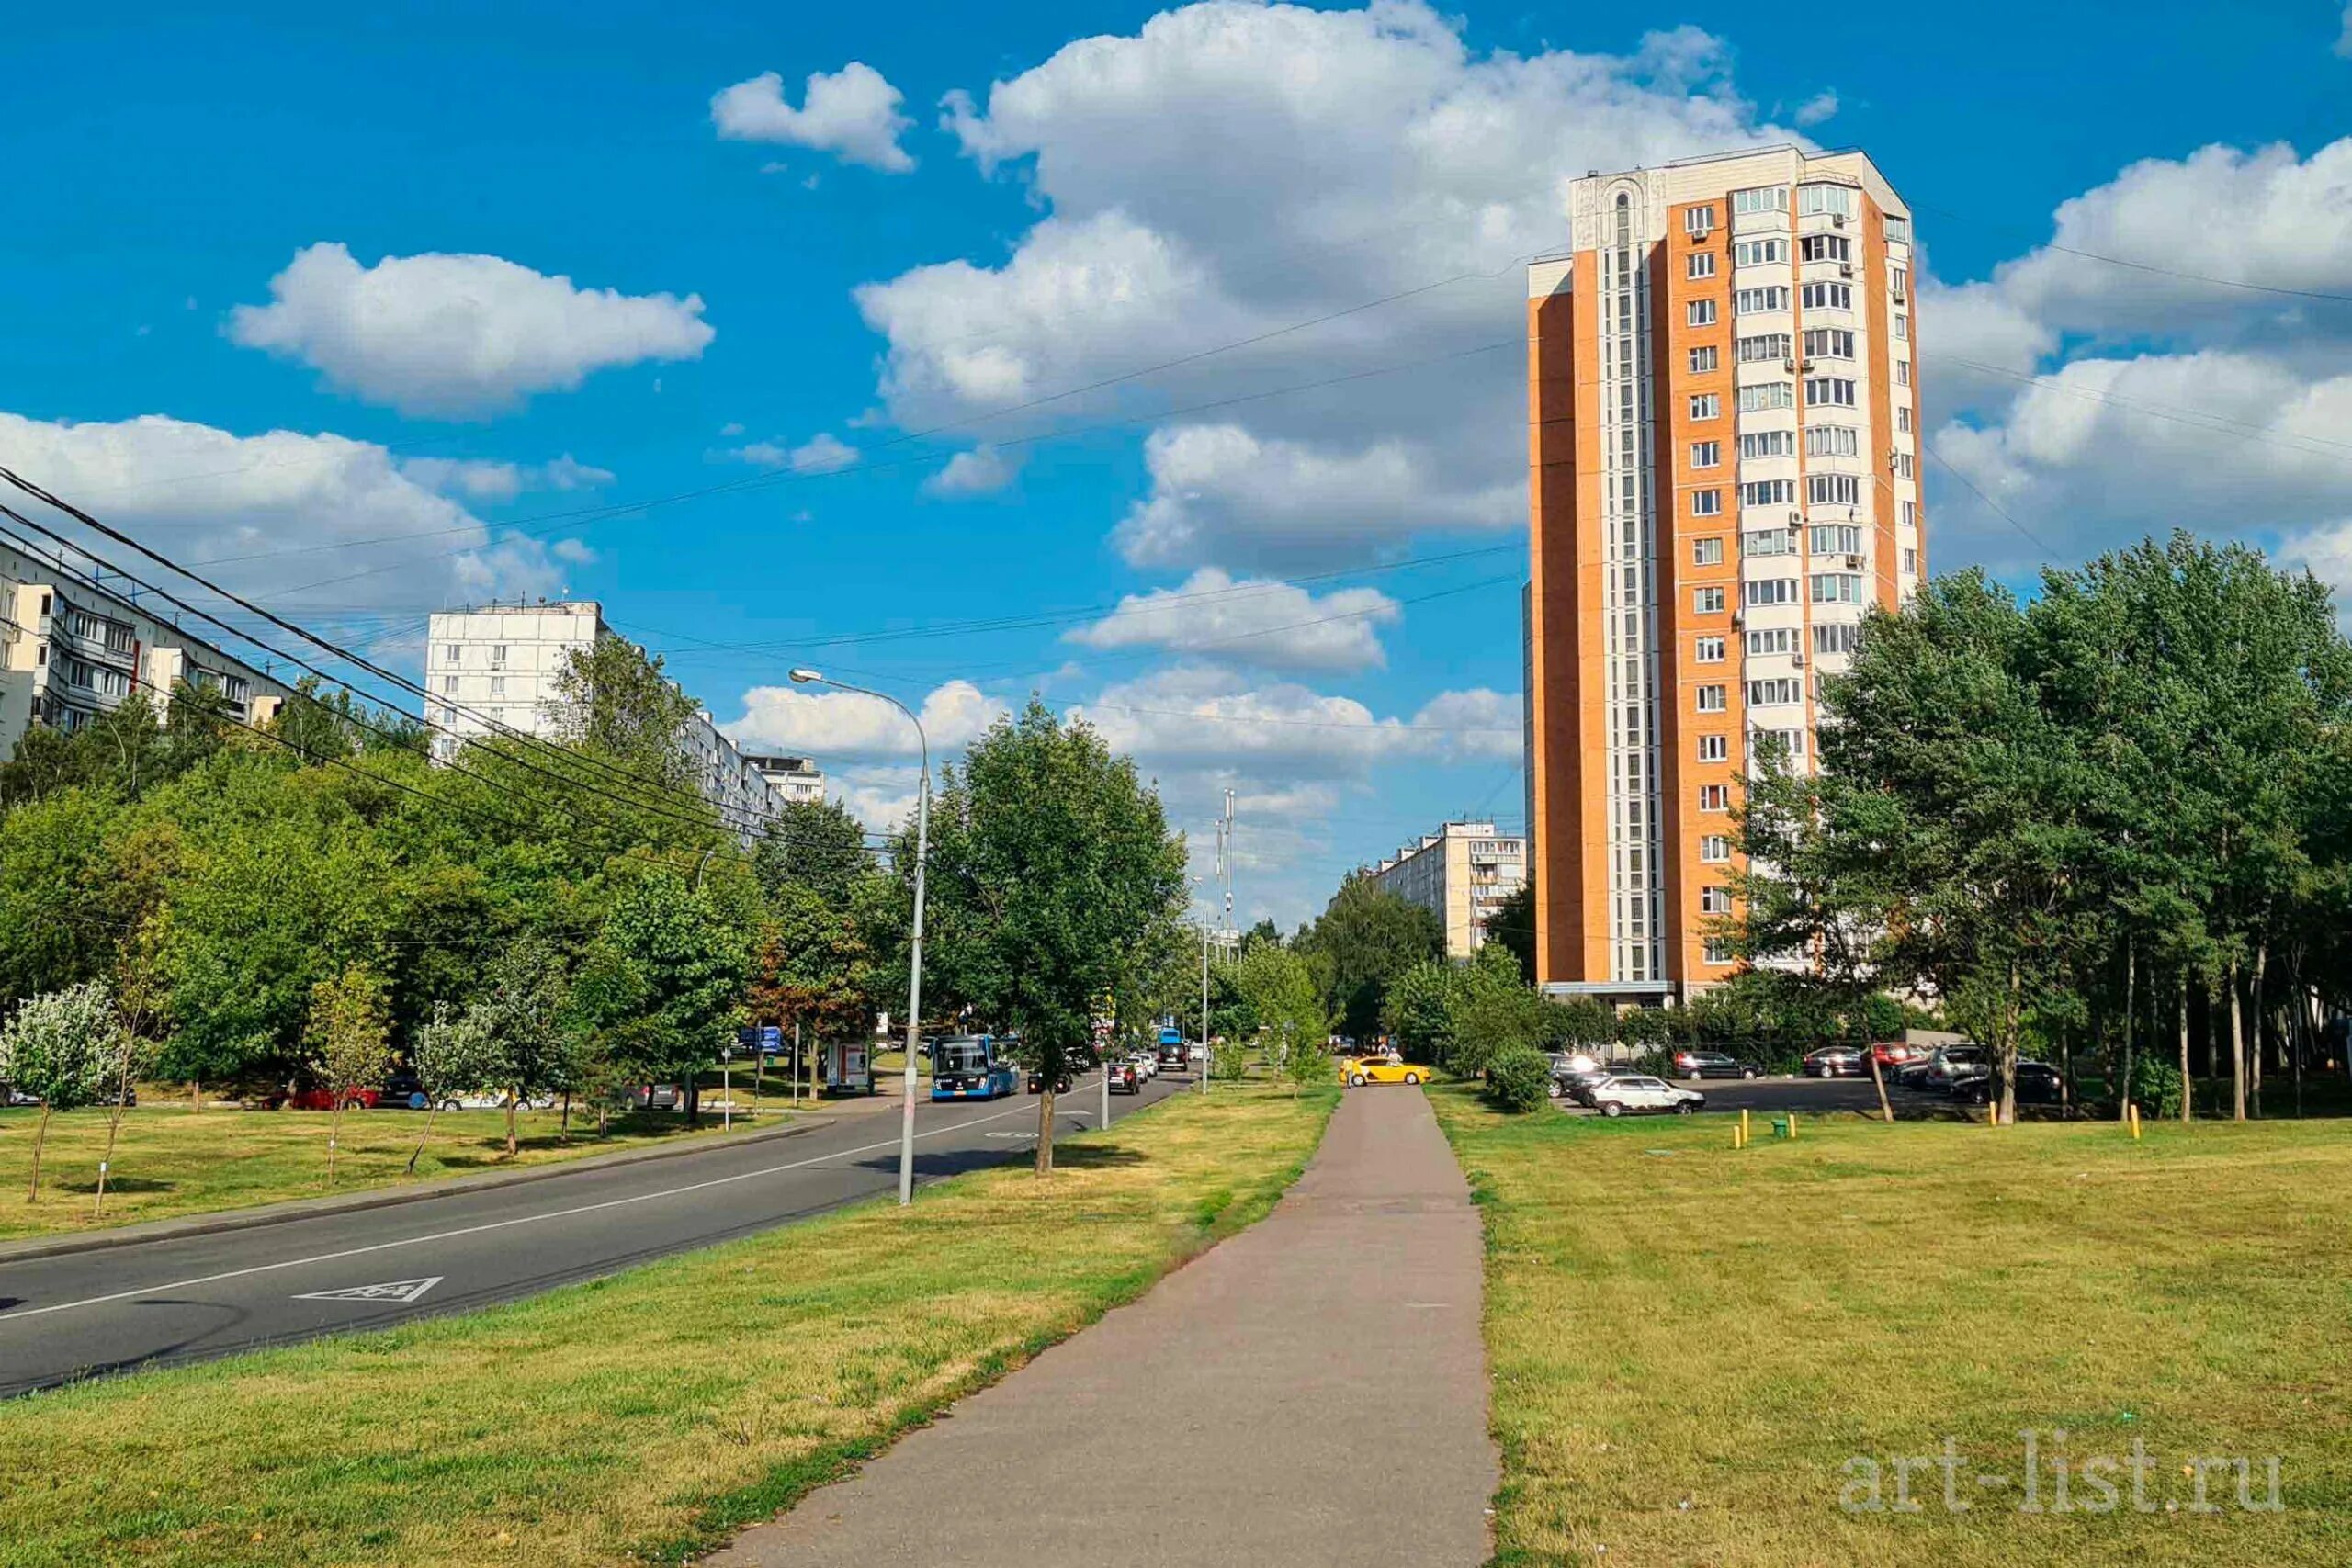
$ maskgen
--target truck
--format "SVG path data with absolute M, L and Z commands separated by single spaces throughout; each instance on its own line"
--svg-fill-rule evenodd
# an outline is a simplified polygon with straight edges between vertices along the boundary
M 933 1078 L 931 1095 L 933 1100 L 992 1100 L 1020 1092 L 1019 1071 L 1005 1053 L 1006 1042 L 986 1034 L 939 1037 L 928 1043 Z
M 1171 1025 L 1164 1025 L 1159 1030 L 1155 1051 L 1162 1068 L 1183 1068 L 1189 1060 L 1189 1046 L 1181 1031 Z

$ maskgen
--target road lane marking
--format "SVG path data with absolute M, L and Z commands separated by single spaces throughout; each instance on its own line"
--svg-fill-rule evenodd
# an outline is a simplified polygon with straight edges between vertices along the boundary
M 297 1294 L 290 1299 L 313 1301 L 410 1303 L 419 1299 L 443 1280 L 445 1275 Z
M 655 1191 L 435 1233 L 130 1290 L 95 1297 L 0 1314 L 0 1324 L 270 1272 L 560 1219 L 700 1191 L 816 1166 L 831 1161 L 900 1146 L 901 1138 L 895 1138 L 801 1160 Z M 1031 1107 L 1024 1105 L 915 1134 L 918 1140 L 944 1135 L 1012 1116 L 1032 1114 Z

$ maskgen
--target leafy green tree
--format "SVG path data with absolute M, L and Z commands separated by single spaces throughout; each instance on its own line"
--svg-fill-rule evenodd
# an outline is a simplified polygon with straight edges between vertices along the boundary
M 1550 1097 L 1550 1063 L 1544 1055 L 1527 1044 L 1512 1044 L 1498 1052 L 1487 1067 L 1484 1093 L 1488 1101 L 1502 1110 L 1515 1113 L 1529 1113 L 1542 1109 Z
M 346 1105 L 366 1091 L 380 1088 L 392 1064 L 384 981 L 377 974 L 355 964 L 335 976 L 313 984 L 306 1038 L 311 1066 L 330 1096 L 328 1186 L 335 1184 L 340 1123 Z
M 477 1092 L 498 1082 L 503 1067 L 502 1054 L 473 1011 L 452 1017 L 446 1003 L 437 1005 L 433 1019 L 414 1032 L 410 1052 L 410 1065 L 426 1099 L 426 1115 L 406 1168 L 413 1174 L 444 1105 L 463 1095 Z
M 119 804 L 105 793 L 70 786 L 28 797 L 0 815 L 0 998 L 21 999 L 89 980 L 104 973 L 110 941 L 120 934 L 107 895 L 109 844 L 121 830 Z
M 872 871 L 874 863 L 862 823 L 842 804 L 833 801 L 787 801 L 763 830 L 753 851 L 754 869 L 763 890 L 772 902 L 782 897 L 788 888 L 803 889 L 820 903 L 845 912 L 852 903 L 855 884 Z
M 1425 958 L 1395 976 L 1384 998 L 1380 1021 L 1401 1055 L 1411 1060 L 1435 1064 L 1450 1061 L 1453 1054 L 1456 999 L 1463 987 L 1462 971 L 1440 960 Z
M 1082 722 L 1065 725 L 1034 698 L 1019 716 L 1001 719 L 968 749 L 963 772 L 946 771 L 933 813 L 926 960 L 937 964 L 925 987 L 944 1012 L 969 1006 L 978 1015 L 1017 1032 L 1045 1077 L 1035 1167 L 1041 1176 L 1052 1170 L 1053 1080 L 1082 1057 L 1100 998 L 1119 996 L 1139 980 L 1136 962 L 1177 919 L 1183 889 L 1184 846 L 1169 832 L 1158 795 Z M 901 846 L 900 876 L 912 874 L 911 847 Z
M 748 934 L 729 920 L 713 895 L 668 872 L 656 872 L 634 883 L 619 897 L 597 942 L 605 951 L 593 959 L 591 1017 L 624 1044 L 626 1055 L 649 1076 L 674 1079 L 686 1090 L 688 1120 L 699 1121 L 699 1076 L 733 1035 L 751 955 Z
M 662 657 L 648 655 L 625 640 L 607 635 L 588 647 L 570 650 L 552 682 L 555 694 L 548 705 L 553 729 L 565 744 L 607 761 L 655 791 L 699 799 L 697 764 L 684 744 L 685 730 L 697 713 L 695 703 L 665 675 Z
M 1377 1029 L 1386 991 L 1396 977 L 1417 964 L 1442 956 L 1443 929 L 1435 914 L 1385 889 L 1371 876 L 1357 873 L 1346 880 L 1325 910 L 1298 940 L 1298 948 L 1317 965 L 1328 1001 L 1342 1032 L 1359 1040 L 1370 1038 Z
M 481 1083 L 498 1088 L 504 1097 L 506 1153 L 511 1158 L 518 1149 L 516 1120 L 519 1105 L 564 1087 L 567 1061 L 566 1024 L 571 1011 L 570 981 L 560 954 L 550 942 L 534 934 L 516 939 L 492 963 L 487 987 L 468 1010 L 466 1019 L 488 1046 L 492 1072 Z
M 1486 1072 L 1493 1062 L 1514 1051 L 1540 1051 L 1546 1043 L 1545 1034 L 1554 1009 L 1521 981 L 1516 958 L 1498 944 L 1487 944 L 1462 969 L 1451 998 L 1448 1055 L 1438 1064 L 1464 1076 Z
M 89 981 L 28 998 L 0 1032 L 0 1081 L 39 1100 L 42 1108 L 34 1140 L 28 1202 L 39 1200 L 41 1156 L 51 1118 L 57 1111 L 76 1110 L 98 1102 L 114 1080 L 113 1067 L 126 1053 L 125 1033 L 109 988 L 104 982 Z
M 1510 892 L 1490 913 L 1486 928 L 1487 943 L 1498 943 L 1518 961 L 1522 983 L 1532 986 L 1536 982 L 1534 889 L 1532 881 Z

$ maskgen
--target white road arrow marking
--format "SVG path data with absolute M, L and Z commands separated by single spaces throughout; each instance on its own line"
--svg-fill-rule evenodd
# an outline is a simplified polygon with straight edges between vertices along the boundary
M 300 1300 L 408 1303 L 415 1303 L 445 1277 L 435 1276 L 417 1279 L 351 1287 L 300 1294 L 291 1298 Z

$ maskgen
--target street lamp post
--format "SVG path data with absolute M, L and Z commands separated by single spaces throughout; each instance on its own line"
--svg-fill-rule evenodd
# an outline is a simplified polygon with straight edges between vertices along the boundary
M 917 714 L 901 701 L 886 694 L 831 680 L 813 669 L 797 668 L 788 672 L 795 684 L 823 684 L 840 691 L 874 697 L 898 708 L 916 728 L 922 758 L 918 798 L 918 839 L 912 920 L 899 1171 L 899 1202 L 903 1206 L 912 1202 L 917 1094 L 917 1055 L 921 1046 L 920 1020 L 922 942 L 925 906 L 925 874 L 927 863 L 929 767 L 927 737 Z

